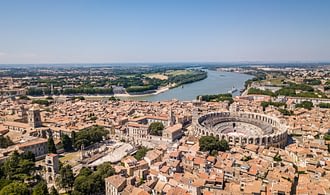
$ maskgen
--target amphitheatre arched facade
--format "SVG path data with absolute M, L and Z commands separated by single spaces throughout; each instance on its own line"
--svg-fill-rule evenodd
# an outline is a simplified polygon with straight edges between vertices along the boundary
M 211 113 L 205 114 L 195 118 L 194 125 L 194 133 L 199 136 L 212 136 L 216 137 L 220 139 L 224 139 L 228 141 L 230 145 L 239 145 L 243 146 L 247 144 L 253 144 L 268 147 L 272 146 L 277 147 L 284 147 L 287 143 L 287 132 L 286 125 L 281 123 L 279 119 L 274 117 L 269 116 L 257 113 L 241 112 L 213 112 Z

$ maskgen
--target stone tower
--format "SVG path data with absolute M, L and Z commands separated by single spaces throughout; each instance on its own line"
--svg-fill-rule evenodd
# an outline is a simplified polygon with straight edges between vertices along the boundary
M 27 117 L 28 113 L 27 115 L 27 110 L 25 109 L 23 105 L 21 106 L 20 107 L 18 112 L 18 116 L 22 119 L 20 120 L 25 123 L 27 122 Z
M 48 154 L 45 159 L 46 173 L 46 179 L 47 183 L 54 183 L 56 178 L 56 176 L 59 172 L 59 159 L 57 154 Z
M 176 121 L 172 108 L 170 108 L 168 116 L 168 126 L 173 126 L 174 125 Z
M 189 132 L 190 135 L 193 135 L 196 130 L 197 121 L 199 116 L 199 108 L 201 105 L 201 101 L 199 100 L 195 100 L 193 101 L 192 114 L 192 132 Z
M 34 107 L 29 110 L 28 111 L 28 123 L 30 126 L 30 127 L 34 128 L 41 127 L 42 125 L 40 113 L 40 110 L 35 108 L 36 107 Z

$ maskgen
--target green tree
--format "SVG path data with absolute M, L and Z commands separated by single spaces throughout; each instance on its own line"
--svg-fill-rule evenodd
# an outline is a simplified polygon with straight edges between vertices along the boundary
M 282 108 L 279 109 L 277 110 L 285 116 L 289 116 L 293 115 L 293 111 L 290 111 L 286 109 L 280 109 Z
M 324 136 L 324 140 L 330 140 L 330 134 L 328 133 L 327 132 Z
M 78 177 L 81 176 L 88 176 L 92 174 L 93 173 L 92 170 L 87 167 L 83 167 L 80 171 L 78 175 Z
M 95 174 L 101 177 L 102 181 L 103 180 L 107 177 L 111 176 L 116 173 L 115 172 L 115 171 L 111 164 L 112 163 L 106 162 L 98 166 L 96 171 Z
M 99 142 L 103 140 L 103 136 L 104 137 L 110 132 L 106 130 L 105 131 L 104 127 L 98 126 L 93 126 L 82 130 L 77 133 L 75 133 L 74 140 L 75 148 L 80 148 L 83 143 L 85 147 Z
M 282 159 L 280 155 L 277 155 L 273 157 L 273 160 L 278 162 L 282 161 Z
M 218 140 L 218 145 L 217 150 L 220 151 L 224 151 L 229 150 L 229 145 L 227 141 L 223 139 L 219 141 Z
M 330 108 L 330 103 L 320 103 L 319 106 L 321 108 Z
M 212 136 L 203 136 L 199 139 L 199 143 L 200 151 L 207 151 L 213 154 L 215 154 L 215 151 L 225 151 L 229 149 L 229 146 L 227 141 L 223 139 L 224 140 L 219 140 L 216 138 Z
M 74 183 L 74 179 L 75 179 L 73 174 L 72 167 L 69 165 L 65 165 L 60 169 L 58 181 L 57 181 L 59 186 L 67 191 L 68 189 L 72 189 Z
M 17 182 L 12 182 L 14 183 L 11 183 L 3 188 L 2 189 L 0 192 L 0 195 L 29 195 L 29 190 L 26 184 Z
M 52 153 L 57 154 L 57 150 L 53 139 L 54 138 L 50 137 L 48 139 L 47 145 L 48 149 L 48 153 Z
M 12 140 L 7 136 L 5 137 L 2 135 L 0 135 L 0 148 L 8 148 L 6 147 L 10 146 L 14 144 Z
M 139 149 L 138 149 L 134 156 L 137 160 L 142 160 L 146 154 L 148 150 L 146 147 L 143 146 Z
M 40 181 L 33 189 L 32 195 L 46 195 L 50 194 L 48 192 L 47 183 L 44 181 Z
M 113 96 L 112 96 L 108 98 L 110 99 L 108 100 L 113 101 L 119 101 L 119 99 Z
M 150 132 L 151 135 L 160 136 L 162 135 L 162 130 L 163 132 L 164 127 L 163 123 L 159 122 L 154 122 L 150 124 L 148 128 Z
M 275 96 L 275 95 L 272 91 L 268 90 L 263 90 L 256 88 L 249 88 L 248 93 L 249 94 L 265 95 L 271 96 Z
M 96 193 L 96 187 L 95 182 L 91 176 L 79 176 L 75 179 L 74 184 L 74 189 L 73 194 L 76 195 L 91 194 Z
M 21 155 L 22 158 L 28 160 L 32 162 L 35 162 L 35 155 L 30 151 L 26 152 L 25 152 L 22 154 Z
M 211 95 L 207 95 L 197 96 L 196 100 L 197 99 L 198 99 L 200 96 L 202 101 L 213 102 L 217 102 L 222 101 L 220 102 L 227 101 L 231 104 L 232 102 L 233 104 L 233 101 L 232 94 L 227 93 L 225 94 L 221 94 Z
M 2 188 L 8 185 L 13 182 L 12 180 L 4 179 L 0 179 L 0 192 Z
M 73 194 L 77 195 L 88 194 L 100 194 L 104 193 L 105 188 L 104 179 L 114 174 L 115 174 L 115 170 L 112 168 L 111 163 L 107 162 L 102 164 L 97 167 L 95 172 L 92 173 L 90 169 L 86 168 L 83 168 L 80 172 L 77 178 L 75 179 L 74 184 L 74 190 Z
M 73 146 L 72 141 L 70 137 L 67 135 L 65 133 L 62 137 L 61 141 L 65 152 L 68 152 L 73 150 Z
M 296 104 L 296 107 L 299 108 L 304 108 L 310 110 L 313 108 L 313 103 L 309 101 L 304 101 L 298 104 Z
M 14 151 L 14 152 L 4 163 L 2 168 L 3 172 L 3 173 L 6 177 L 6 178 L 10 180 L 23 181 L 26 179 L 33 178 L 33 174 L 32 174 L 35 169 L 35 164 L 32 160 L 28 159 L 25 159 L 23 155 L 19 155 L 17 151 Z
M 50 193 L 48 194 L 53 195 L 59 195 L 59 194 L 53 185 L 51 189 L 50 188 Z

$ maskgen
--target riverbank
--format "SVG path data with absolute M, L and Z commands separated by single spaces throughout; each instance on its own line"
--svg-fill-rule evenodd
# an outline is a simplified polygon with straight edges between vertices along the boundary
M 153 95 L 157 95 L 166 91 L 170 89 L 170 87 L 163 87 L 159 89 L 158 89 L 154 92 L 153 93 L 139 94 L 131 94 L 127 93 L 123 94 L 114 94 L 114 97 L 119 97 L 117 98 L 126 97 L 140 97 Z
M 227 93 L 234 85 L 238 92 L 233 93 L 233 96 L 240 95 L 240 91 L 245 89 L 245 81 L 253 78 L 253 76 L 244 74 L 229 72 L 223 72 L 213 71 L 207 70 L 208 74 L 207 78 L 202 80 L 187 84 L 184 84 L 184 87 L 171 88 L 171 86 L 162 87 L 152 93 L 135 95 L 131 94 L 119 94 L 111 95 L 113 94 L 103 95 L 69 95 L 53 96 L 54 98 L 65 97 L 74 97 L 82 96 L 89 100 L 103 99 L 107 99 L 113 96 L 120 99 L 125 100 L 148 101 L 163 101 L 167 100 L 176 99 L 182 101 L 190 101 L 196 99 L 197 96 L 202 95 L 218 94 L 223 93 Z M 45 98 L 48 96 L 30 97 L 32 99 Z
M 41 96 L 27 96 L 31 99 L 45 99 L 48 97 L 61 98 L 72 97 L 76 97 L 93 98 L 108 98 L 112 97 L 123 98 L 127 98 L 142 97 L 154 95 L 157 95 L 165 92 L 171 89 L 170 87 L 163 87 L 159 89 L 152 93 L 140 94 L 130 94 L 126 92 L 125 94 L 112 94 L 102 95 L 88 95 L 84 94 L 70 95 L 59 95 Z

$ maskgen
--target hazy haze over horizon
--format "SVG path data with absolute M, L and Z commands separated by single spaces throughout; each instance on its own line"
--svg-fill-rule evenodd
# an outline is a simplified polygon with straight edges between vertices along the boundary
M 318 62 L 330 61 L 330 1 L 286 0 L 269 1 L 255 0 L 248 1 L 240 0 L 227 1 L 217 0 L 182 0 L 178 1 L 172 0 L 161 1 L 143 0 L 136 1 L 130 0 L 110 1 L 67 1 L 63 0 L 53 1 L 32 0 L 28 1 L 11 0 L 0 2 L 0 64 L 69 63 L 121 63 L 140 62 L 144 63 L 153 62 Z

